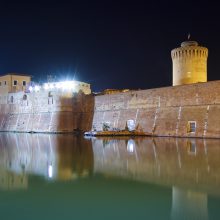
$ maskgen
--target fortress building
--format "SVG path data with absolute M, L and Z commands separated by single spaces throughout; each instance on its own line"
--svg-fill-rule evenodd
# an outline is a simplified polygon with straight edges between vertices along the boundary
M 173 86 L 168 87 L 134 91 L 134 90 L 112 91 L 98 95 L 91 94 L 90 85 L 85 83 L 71 81 L 67 82 L 48 83 L 41 86 L 30 87 L 28 91 L 1 93 L 0 98 L 0 131 L 38 132 L 57 133 L 80 131 L 83 132 L 88 131 L 93 134 L 98 135 L 102 134 L 113 135 L 122 134 L 160 136 L 220 138 L 220 81 L 207 82 L 207 65 L 208 49 L 204 47 L 200 47 L 196 41 L 187 41 L 182 43 L 180 48 L 174 49 L 171 53 L 173 64 Z
M 142 135 L 163 136 L 190 137 L 211 137 L 220 138 L 220 81 L 207 82 L 207 65 L 208 49 L 204 47 L 198 46 L 197 41 L 186 41 L 182 43 L 180 48 L 172 49 L 171 54 L 173 65 L 173 86 L 169 87 L 135 91 L 129 91 L 125 93 L 112 94 L 95 97 L 95 108 L 92 127 L 95 135 L 99 135 L 100 131 L 108 129 L 110 131 L 118 130 L 121 131 L 127 127 L 129 131 L 129 124 L 132 124 L 132 131 L 135 131 L 135 135 L 138 133 Z
M 180 85 L 196 83 L 203 82 L 207 82 L 207 65 L 208 49 L 204 47 L 198 46 L 198 43 L 195 41 L 186 41 L 181 44 L 181 47 L 174 49 L 171 51 L 171 55 L 173 63 L 173 86 Z

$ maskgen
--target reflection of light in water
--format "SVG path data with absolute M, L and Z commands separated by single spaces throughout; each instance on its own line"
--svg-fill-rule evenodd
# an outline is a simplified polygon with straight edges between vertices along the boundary
M 133 153 L 135 148 L 135 144 L 134 140 L 130 140 L 132 139 L 128 140 L 127 147 L 127 151 L 131 153 Z
M 49 165 L 48 168 L 48 177 L 51 178 L 52 178 L 53 174 L 53 169 L 52 165 Z

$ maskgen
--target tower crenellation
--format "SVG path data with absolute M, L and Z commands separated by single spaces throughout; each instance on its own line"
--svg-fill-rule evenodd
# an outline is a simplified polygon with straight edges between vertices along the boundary
M 186 41 L 181 43 L 181 47 L 174 49 L 171 51 L 171 55 L 173 63 L 173 86 L 178 85 L 190 84 L 194 83 L 203 82 L 207 82 L 207 67 L 208 49 L 205 47 L 199 46 L 197 42 L 195 41 Z

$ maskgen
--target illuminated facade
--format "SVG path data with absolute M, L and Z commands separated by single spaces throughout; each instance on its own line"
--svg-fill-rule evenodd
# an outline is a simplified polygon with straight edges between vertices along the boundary
M 10 73 L 2 76 L 0 76 L 0 94 L 5 94 L 15 92 L 25 91 L 27 87 L 31 80 L 31 76 L 27 75 L 18 74 L 14 73 Z
M 181 47 L 174 49 L 171 51 L 171 55 L 173 63 L 173 86 L 180 85 L 196 83 L 203 82 L 207 82 L 207 67 L 208 49 L 204 47 L 198 46 L 198 43 L 195 41 L 186 41 L 181 44 Z
M 85 94 L 91 94 L 91 91 L 90 84 L 78 81 L 70 81 L 56 82 L 52 82 L 44 83 L 43 85 L 39 85 L 34 83 L 31 83 L 31 77 L 32 76 L 19 74 L 11 73 L 1 76 L 0 77 L 0 94 L 2 95 L 6 95 L 9 93 L 14 93 L 23 91 L 28 92 L 38 92 L 41 90 L 58 91 L 62 90 L 63 91 L 69 91 L 77 93 L 81 92 Z M 36 84 L 34 86 L 30 85 L 32 84 Z

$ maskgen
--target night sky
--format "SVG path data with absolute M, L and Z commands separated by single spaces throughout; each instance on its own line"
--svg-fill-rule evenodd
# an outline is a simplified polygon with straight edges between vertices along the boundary
M 172 63 L 170 53 L 173 48 L 179 47 L 181 42 L 187 39 L 187 35 L 191 32 L 191 40 L 197 40 L 200 45 L 208 47 L 209 51 L 208 66 L 208 80 L 215 80 L 220 79 L 220 33 L 220 9 L 208 0 L 204 2 L 180 1 L 173 2 L 163 1 L 97 1 L 85 1 L 81 0 L 68 3 L 43 2 L 24 4 L 19 1 L 14 4 L 0 3 L 0 74 L 12 72 L 29 74 L 33 76 L 33 81 L 42 82 L 47 81 L 47 75 L 53 75 L 57 80 L 74 79 L 91 83 L 93 91 L 100 91 L 107 88 L 115 88 L 143 89 L 166 86 L 170 86 L 172 82 Z

